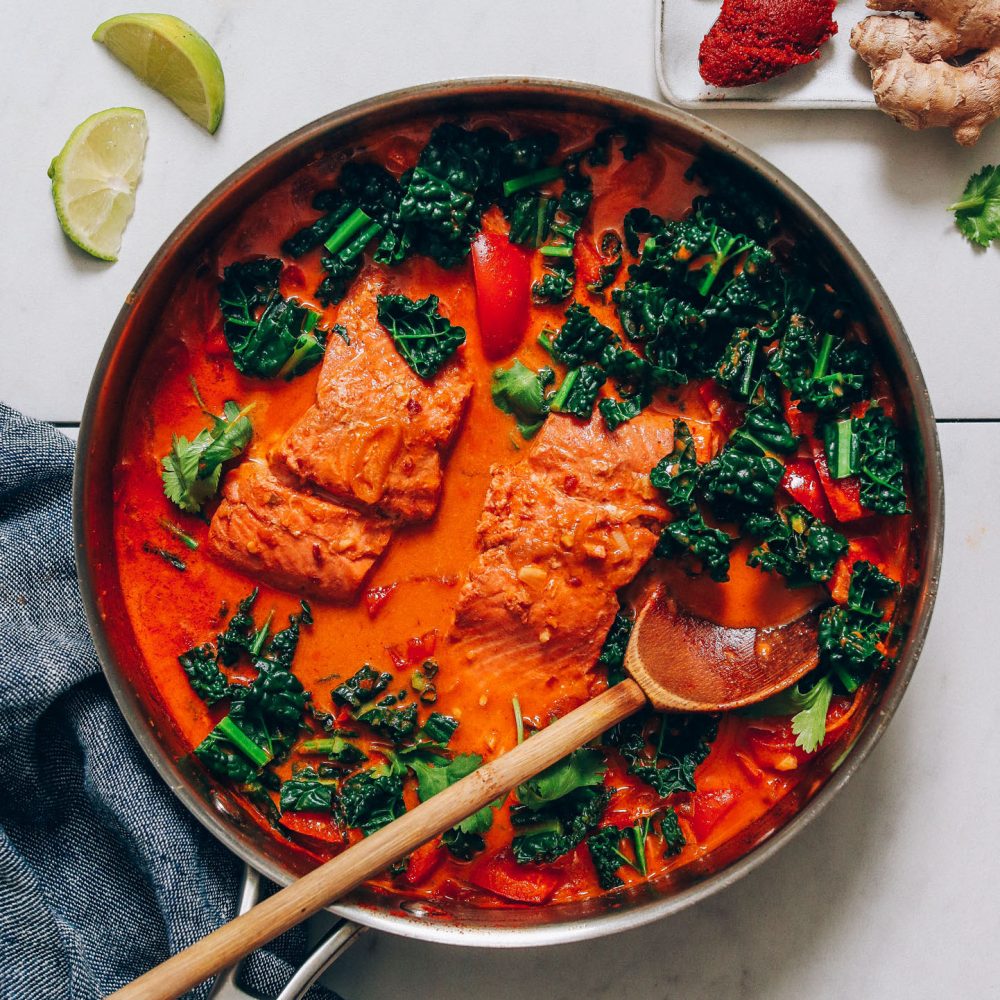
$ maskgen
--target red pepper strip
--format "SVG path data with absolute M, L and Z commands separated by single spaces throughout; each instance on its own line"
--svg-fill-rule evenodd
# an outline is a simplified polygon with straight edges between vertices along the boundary
M 313 811 L 303 811 L 301 812 L 287 812 L 282 815 L 279 821 L 284 828 L 307 839 L 327 844 L 340 845 L 344 843 L 344 837 L 332 816 L 328 813 Z
M 445 856 L 445 850 L 440 841 L 436 839 L 423 845 L 415 850 L 410 856 L 403 878 L 406 883 L 412 886 L 417 886 L 424 882 L 434 873 L 444 860 Z
M 369 617 L 374 618 L 389 599 L 397 587 L 396 583 L 383 586 L 373 587 L 364 592 L 363 599 Z
M 782 386 L 780 391 L 786 420 L 793 434 L 797 436 L 803 435 L 816 436 L 815 431 L 818 415 L 814 413 L 804 412 L 799 408 L 799 401 L 793 400 L 788 389 Z
M 848 552 L 838 560 L 833 575 L 827 584 L 835 601 L 841 604 L 847 603 L 850 581 L 855 563 L 862 561 L 870 562 L 886 575 L 886 562 L 883 548 L 878 538 L 865 536 L 849 540 Z
M 302 268 L 295 264 L 290 263 L 286 263 L 282 269 L 280 278 L 282 286 L 295 290 L 305 289 L 307 283 L 305 274 Z
M 528 325 L 530 310 L 531 257 L 527 251 L 511 243 L 506 235 L 480 232 L 471 243 L 478 319 L 483 353 L 489 360 L 497 360 L 508 356 L 521 344 Z
M 559 876 L 552 872 L 532 866 L 519 864 L 503 851 L 476 865 L 469 876 L 469 882 L 511 901 L 534 904 L 544 904 L 551 898 L 560 882 Z
M 728 436 L 742 421 L 744 408 L 735 402 L 718 384 L 714 379 L 708 379 L 699 386 L 698 395 L 708 411 L 712 419 Z
M 589 240 L 578 236 L 574 246 L 574 263 L 577 274 L 586 285 L 598 281 L 603 260 L 596 248 Z
M 692 831 L 699 842 L 703 841 L 722 818 L 735 805 L 740 793 L 733 789 L 721 789 L 717 790 L 696 792 L 692 796 L 691 802 L 693 809 L 691 819 L 691 825 Z
M 819 479 L 814 461 L 807 459 L 792 459 L 786 462 L 781 482 L 782 488 L 798 503 L 813 515 L 828 525 L 834 521 L 834 516 Z
M 813 440 L 812 447 L 815 467 L 827 499 L 837 520 L 841 522 L 851 521 L 870 516 L 870 512 L 863 508 L 860 501 L 860 484 L 857 475 L 835 480 L 830 474 L 823 444 Z

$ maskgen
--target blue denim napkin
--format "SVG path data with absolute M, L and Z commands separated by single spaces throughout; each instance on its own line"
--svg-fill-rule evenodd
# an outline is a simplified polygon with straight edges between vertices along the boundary
M 241 863 L 195 822 L 156 774 L 120 716 L 101 673 L 78 594 L 71 536 L 72 443 L 55 428 L 26 418 L 0 403 L 0 996 L 5 1000 L 86 1000 L 105 996 L 234 915 Z M 252 991 L 275 997 L 303 956 L 305 935 L 297 929 L 245 963 L 245 983 Z M 330 993 L 316 989 L 310 996 L 330 998 Z M 189 995 L 204 998 L 206 985 Z

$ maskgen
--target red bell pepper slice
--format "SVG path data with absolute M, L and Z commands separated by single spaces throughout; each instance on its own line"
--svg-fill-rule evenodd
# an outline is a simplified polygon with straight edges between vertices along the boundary
M 691 825 L 692 831 L 699 842 L 703 841 L 718 823 L 735 805 L 740 794 L 738 790 L 726 789 L 694 792 L 691 800 L 692 806 Z
M 809 459 L 792 459 L 785 463 L 785 469 L 781 481 L 782 488 L 798 503 L 815 517 L 828 524 L 833 523 L 834 515 L 820 482 L 814 462 Z
M 511 243 L 506 235 L 480 232 L 472 242 L 472 256 L 476 293 L 477 313 L 483 352 L 488 359 L 497 360 L 508 356 L 521 344 L 529 322 L 530 306 L 531 258 L 527 251 Z
M 365 591 L 363 595 L 364 603 L 369 617 L 374 618 L 389 599 L 397 587 L 396 582 L 388 585 L 373 587 Z
M 815 467 L 828 502 L 837 520 L 841 522 L 853 521 L 869 516 L 871 512 L 865 509 L 860 503 L 860 482 L 856 475 L 835 480 L 830 474 L 823 444 L 814 440 L 812 447 Z
M 316 811 L 284 812 L 279 821 L 281 826 L 292 832 L 310 840 L 330 845 L 341 845 L 345 842 L 344 837 L 334 818 L 328 813 Z
M 713 422 L 719 425 L 728 436 L 742 421 L 744 407 L 734 401 L 718 384 L 714 379 L 708 379 L 698 387 L 698 395 L 708 411 Z
M 440 841 L 436 839 L 419 847 L 410 855 L 406 869 L 403 875 L 403 881 L 412 886 L 417 886 L 423 883 L 434 873 L 444 860 L 445 856 L 445 850 Z
M 780 391 L 786 420 L 793 434 L 797 436 L 806 435 L 815 438 L 815 430 L 818 417 L 816 413 L 803 412 L 799 407 L 799 401 L 792 399 L 790 391 L 786 387 L 782 386 Z
M 469 876 L 469 882 L 511 901 L 539 905 L 546 903 L 551 898 L 561 881 L 559 876 L 551 871 L 532 866 L 518 864 L 507 852 L 502 851 L 476 865 Z

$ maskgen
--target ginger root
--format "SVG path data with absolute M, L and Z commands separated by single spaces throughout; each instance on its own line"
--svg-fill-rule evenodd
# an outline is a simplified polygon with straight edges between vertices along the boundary
M 868 0 L 869 9 L 892 12 L 891 16 L 868 16 L 852 29 L 850 44 L 871 68 L 874 97 L 879 108 L 913 131 L 930 127 L 949 127 L 958 144 L 972 146 L 988 124 L 1000 117 L 1000 0 Z M 977 53 L 971 60 L 960 66 L 947 61 L 971 53 Z M 904 10 L 920 17 L 899 16 Z

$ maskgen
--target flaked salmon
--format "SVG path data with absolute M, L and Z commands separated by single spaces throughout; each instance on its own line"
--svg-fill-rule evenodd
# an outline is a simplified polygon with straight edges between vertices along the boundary
M 401 357 L 377 318 L 376 297 L 391 290 L 374 269 L 361 273 L 338 311 L 338 321 L 347 329 L 350 342 L 332 336 L 319 378 L 316 404 L 287 432 L 271 456 L 276 466 L 304 484 L 320 489 L 344 502 L 403 523 L 426 521 L 435 514 L 442 484 L 442 457 L 456 432 L 472 390 L 472 380 L 459 353 L 430 381 L 421 380 Z
M 255 578 L 281 588 L 338 601 L 352 600 L 364 579 L 391 539 L 390 522 L 286 485 L 263 463 L 247 460 L 226 481 L 222 502 L 211 521 L 209 547 L 224 560 Z

